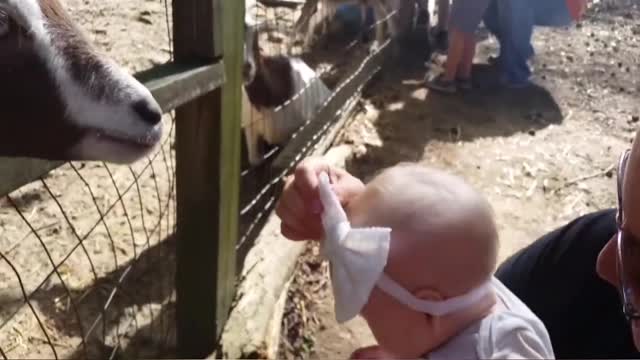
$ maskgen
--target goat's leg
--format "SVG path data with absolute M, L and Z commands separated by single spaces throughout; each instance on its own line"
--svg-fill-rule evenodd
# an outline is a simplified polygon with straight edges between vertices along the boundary
M 369 38 L 368 39 L 369 29 L 367 25 L 368 11 L 368 1 L 366 0 L 361 0 L 360 3 L 360 21 L 361 19 L 360 28 L 360 37 L 363 43 L 364 43 L 368 42 Z
M 256 131 L 255 124 L 248 124 L 244 129 L 247 146 L 247 150 L 248 158 L 250 165 L 255 166 L 259 164 L 262 160 L 263 155 L 261 154 L 260 147 L 260 135 L 258 131 Z
M 243 109 L 242 117 L 243 127 L 247 148 L 247 152 L 249 163 L 253 166 L 257 165 L 261 162 L 262 158 L 259 145 L 263 119 L 262 114 L 256 111 L 250 104 L 249 99 L 243 89 Z
M 294 28 L 296 32 L 301 32 L 305 30 L 309 27 L 310 21 L 313 16 L 318 10 L 318 0 L 307 0 L 301 9 L 301 13 L 299 19 L 295 22 Z
M 384 43 L 385 39 L 384 23 L 386 22 L 389 27 L 389 32 L 394 36 L 397 31 L 394 23 L 393 25 L 394 16 L 389 17 L 385 22 L 384 20 L 390 13 L 382 3 L 385 0 L 373 0 L 374 11 L 376 15 L 376 21 L 375 25 L 376 29 L 376 35 L 375 40 L 369 49 L 373 52 L 375 51 Z
M 309 49 L 315 30 L 317 21 L 316 20 L 319 10 L 318 0 L 307 0 L 305 4 L 301 10 L 300 18 L 298 19 L 294 28 L 296 31 L 296 36 L 300 36 L 300 34 L 305 34 L 303 37 L 303 47 L 305 50 Z
M 395 38 L 399 32 L 397 24 L 397 21 L 406 21 L 406 19 L 400 19 L 400 12 L 401 14 L 400 7 L 403 5 L 399 3 L 393 6 L 387 7 L 385 4 L 391 5 L 391 3 L 384 0 L 375 0 L 378 2 L 382 12 L 384 13 L 384 17 L 390 16 L 386 21 L 388 26 L 388 30 L 390 37 Z

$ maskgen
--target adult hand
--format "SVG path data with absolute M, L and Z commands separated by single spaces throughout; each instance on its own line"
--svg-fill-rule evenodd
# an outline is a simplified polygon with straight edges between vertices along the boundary
M 320 240 L 323 236 L 323 232 L 321 220 L 322 206 L 318 192 L 319 174 L 325 172 L 329 175 L 333 189 L 344 208 L 348 207 L 348 202 L 364 190 L 364 184 L 344 170 L 331 166 L 324 158 L 312 157 L 304 160 L 298 165 L 293 174 L 286 179 L 284 189 L 275 210 L 282 222 L 281 231 L 284 236 L 291 240 Z

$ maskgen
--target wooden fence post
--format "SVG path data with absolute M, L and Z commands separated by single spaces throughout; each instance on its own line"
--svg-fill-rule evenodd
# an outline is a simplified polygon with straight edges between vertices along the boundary
M 203 62 L 210 63 L 224 58 L 226 82 L 222 87 L 176 109 L 177 207 L 177 258 L 176 281 L 177 303 L 176 316 L 178 357 L 204 358 L 214 351 L 234 296 L 236 265 L 235 248 L 238 234 L 241 134 L 241 77 L 243 34 L 244 2 L 240 0 L 173 0 L 175 61 L 179 63 Z

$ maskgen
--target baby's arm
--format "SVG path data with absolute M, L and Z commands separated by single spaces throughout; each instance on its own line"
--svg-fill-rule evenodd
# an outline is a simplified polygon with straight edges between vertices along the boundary
M 504 313 L 496 316 L 489 327 L 488 331 L 481 331 L 480 338 L 481 345 L 480 348 L 481 358 L 490 359 L 555 359 L 548 333 L 541 322 L 525 317 L 521 317 L 513 313 Z

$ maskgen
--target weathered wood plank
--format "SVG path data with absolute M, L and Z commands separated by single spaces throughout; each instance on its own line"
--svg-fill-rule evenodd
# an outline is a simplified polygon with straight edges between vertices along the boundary
M 187 65 L 172 63 L 161 65 L 144 72 L 136 74 L 135 77 L 139 80 L 149 89 L 164 113 L 169 112 L 180 106 L 221 86 L 225 81 L 224 63 L 221 60 L 215 63 L 206 65 Z
M 303 5 L 306 2 L 303 0 L 259 0 L 259 2 L 267 6 L 276 7 L 285 7 L 294 9 Z
M 177 62 L 212 61 L 223 51 L 226 81 L 222 87 L 176 109 L 176 131 L 178 232 L 176 281 L 177 303 L 176 315 L 178 356 L 182 358 L 203 358 L 213 351 L 223 327 L 234 295 L 235 279 L 235 245 L 237 240 L 239 207 L 240 152 L 241 72 L 242 61 L 244 2 L 236 0 L 174 0 L 174 25 L 175 57 Z
M 219 184 L 219 191 L 221 192 L 219 208 L 220 212 L 219 220 L 220 234 L 220 244 L 218 254 L 218 285 L 216 303 L 217 314 L 216 321 L 216 337 L 219 339 L 227 319 L 235 293 L 236 281 L 236 245 L 239 238 L 240 186 L 242 133 L 242 71 L 244 56 L 244 1 L 230 0 L 224 0 L 224 19 L 223 23 L 224 53 L 227 81 L 223 87 L 223 98 L 221 140 L 221 176 Z
M 44 176 L 49 172 L 63 164 L 63 162 L 55 162 L 37 159 L 25 158 L 0 158 L 0 197 L 4 196 L 21 187 Z
M 206 1 L 188 0 L 173 1 L 173 29 L 174 35 L 178 35 L 183 38 L 190 37 L 189 42 L 174 38 L 174 51 L 175 59 L 181 62 L 191 62 L 202 61 L 207 62 L 218 59 L 222 56 L 222 47 L 223 43 L 221 35 L 222 24 L 217 19 L 217 14 L 221 13 L 221 8 L 223 0 L 210 0 Z M 195 44 L 199 44 L 199 46 L 192 46 Z

